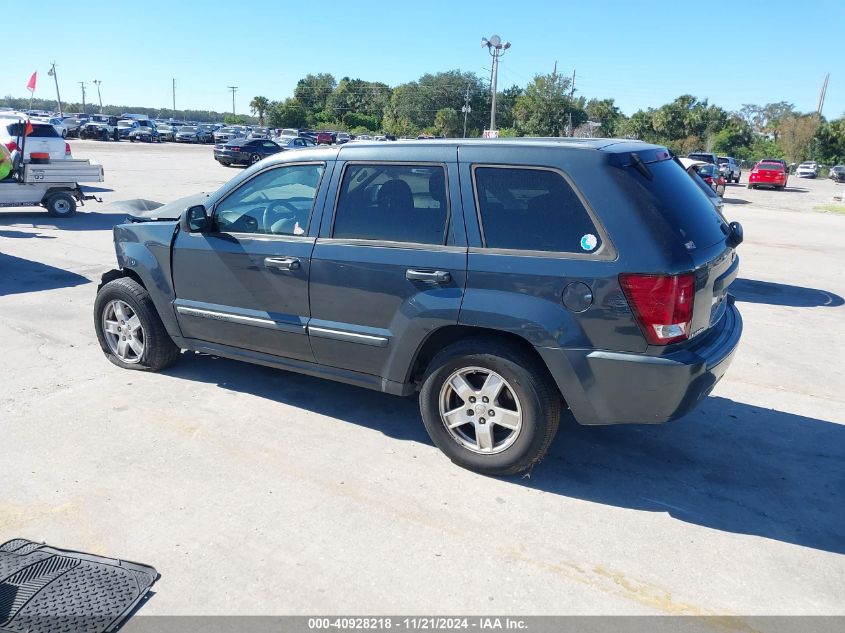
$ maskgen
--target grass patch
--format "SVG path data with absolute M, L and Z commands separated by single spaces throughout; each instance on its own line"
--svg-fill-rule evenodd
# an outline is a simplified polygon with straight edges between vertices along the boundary
M 814 210 L 830 213 L 842 214 L 845 215 L 845 205 L 828 204 L 826 205 L 815 206 Z

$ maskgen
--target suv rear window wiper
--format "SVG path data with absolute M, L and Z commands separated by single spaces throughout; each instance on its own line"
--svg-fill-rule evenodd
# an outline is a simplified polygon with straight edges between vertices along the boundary
M 634 166 L 643 177 L 650 181 L 653 180 L 653 175 L 645 163 L 643 162 L 638 153 L 632 152 L 630 155 Z

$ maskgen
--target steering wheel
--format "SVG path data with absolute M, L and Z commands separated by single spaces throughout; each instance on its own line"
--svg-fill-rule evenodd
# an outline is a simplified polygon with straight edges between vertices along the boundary
M 276 200 L 266 205 L 263 215 L 263 227 L 268 231 L 270 226 L 278 220 L 295 217 L 300 211 L 293 204 L 285 200 Z M 279 209 L 279 207 L 284 207 L 284 211 Z

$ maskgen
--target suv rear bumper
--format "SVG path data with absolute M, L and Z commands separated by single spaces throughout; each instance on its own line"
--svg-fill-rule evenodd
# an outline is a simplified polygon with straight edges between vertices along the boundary
M 712 390 L 730 366 L 742 333 L 742 319 L 730 295 L 725 315 L 715 327 L 690 347 L 661 356 L 591 350 L 569 350 L 549 348 L 537 348 L 552 374 L 577 422 L 586 425 L 599 425 L 625 423 L 661 423 L 682 417 L 698 405 Z

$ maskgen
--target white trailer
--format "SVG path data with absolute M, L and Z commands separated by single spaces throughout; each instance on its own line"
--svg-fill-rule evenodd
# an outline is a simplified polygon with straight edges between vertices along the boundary
M 104 174 L 102 166 L 98 164 L 92 164 L 87 160 L 67 159 L 44 164 L 25 163 L 10 176 L 0 182 L 0 207 L 12 207 L 43 206 L 53 217 L 67 217 L 76 212 L 77 203 L 82 204 L 87 200 L 103 201 L 95 196 L 85 194 L 79 187 L 79 182 L 103 182 Z

